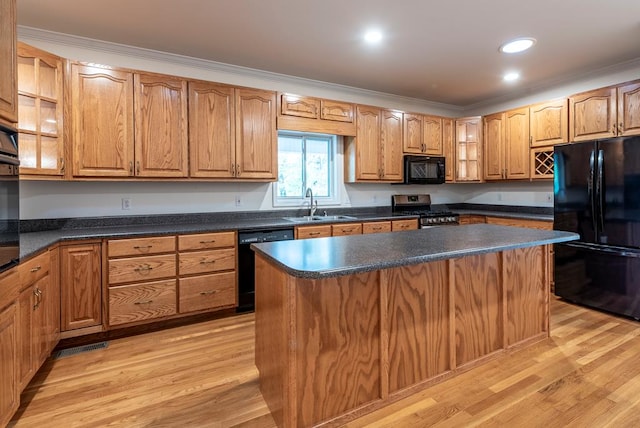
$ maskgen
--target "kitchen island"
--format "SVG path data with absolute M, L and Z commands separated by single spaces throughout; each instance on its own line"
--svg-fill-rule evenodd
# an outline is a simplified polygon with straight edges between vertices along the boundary
M 549 291 L 552 244 L 577 239 L 577 234 L 480 224 L 454 227 L 441 227 L 407 232 L 275 242 L 253 245 L 256 255 L 256 365 L 260 373 L 260 388 L 278 426 L 334 426 L 376 409 L 485 362 L 508 350 L 524 347 L 549 336 Z

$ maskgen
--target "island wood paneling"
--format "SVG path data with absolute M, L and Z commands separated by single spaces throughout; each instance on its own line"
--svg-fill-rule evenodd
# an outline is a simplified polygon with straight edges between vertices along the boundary
M 389 338 L 389 391 L 393 392 L 413 385 L 451 369 L 450 362 L 449 320 L 448 261 L 439 261 L 431 263 L 390 269 L 388 290 Z
M 518 349 L 548 337 L 548 302 L 543 296 L 549 293 L 549 245 L 505 252 L 490 253 L 342 276 L 314 280 L 292 277 L 260 255 L 256 256 L 256 362 L 260 374 L 260 388 L 278 426 L 337 426 L 481 365 L 499 356 L 506 349 Z
M 505 344 L 509 346 L 519 342 L 544 333 L 548 331 L 548 299 L 549 291 L 546 280 L 545 261 L 546 247 L 538 246 L 503 252 L 506 305 Z
M 379 273 L 375 271 L 347 276 L 334 277 L 319 281 L 309 280 L 299 281 L 295 289 L 296 300 L 305 304 L 296 305 L 295 316 L 297 365 L 296 366 L 298 426 L 309 426 L 337 416 L 381 397 L 380 346 L 380 331 L 381 327 Z
M 456 346 L 456 362 L 458 366 L 477 359 L 502 348 L 502 299 L 500 253 L 488 253 L 482 255 L 470 256 L 455 260 L 455 324 Z

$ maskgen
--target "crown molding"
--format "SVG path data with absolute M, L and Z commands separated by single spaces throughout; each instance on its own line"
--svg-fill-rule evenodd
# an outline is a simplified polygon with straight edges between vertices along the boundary
M 18 25 L 18 37 L 74 47 L 100 52 L 179 65 L 202 70 L 259 79 L 277 84 L 294 85 L 302 85 L 319 89 L 337 91 L 357 97 L 374 97 L 387 101 L 390 105 L 399 104 L 408 104 L 420 107 L 461 112 L 465 109 L 464 107 L 415 98 L 402 96 L 360 88 L 288 75 L 224 63 L 192 57 L 95 39 Z
M 481 108 L 516 100 L 540 92 L 556 89 L 565 85 L 606 76 L 619 72 L 623 72 L 635 69 L 640 69 L 640 58 L 634 59 L 588 71 L 580 73 L 576 73 L 566 76 L 551 78 L 537 84 L 528 86 L 516 92 L 511 92 L 506 95 L 493 98 L 468 105 L 463 108 L 466 115 Z

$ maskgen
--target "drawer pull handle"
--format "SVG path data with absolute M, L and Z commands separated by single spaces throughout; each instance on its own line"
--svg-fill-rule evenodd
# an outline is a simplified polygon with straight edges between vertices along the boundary
M 382 230 L 382 227 L 374 227 L 371 229 L 378 231 L 378 230 Z
M 312 236 L 318 235 L 321 233 L 319 232 L 310 232 L 309 235 Z
M 134 302 L 135 305 L 138 305 L 149 304 L 153 302 L 153 300 L 148 300 L 144 301 Z
M 134 271 L 139 272 L 144 272 L 149 271 L 153 269 L 154 268 L 147 264 L 145 265 L 134 269 Z
M 215 260 L 202 260 L 201 259 L 200 264 L 213 264 L 217 261 Z
M 214 243 L 217 241 L 215 240 L 204 240 L 199 242 L 201 243 L 199 244 L 203 244 Z
M 144 246 L 134 246 L 133 248 L 137 250 L 138 249 L 148 249 L 152 248 L 152 245 L 148 245 Z
M 217 293 L 219 291 L 215 290 L 209 290 L 211 291 L 206 291 L 200 292 L 200 295 L 212 295 Z
M 39 265 L 35 267 L 29 270 L 31 271 L 29 272 L 33 273 L 38 271 L 41 270 L 41 266 Z

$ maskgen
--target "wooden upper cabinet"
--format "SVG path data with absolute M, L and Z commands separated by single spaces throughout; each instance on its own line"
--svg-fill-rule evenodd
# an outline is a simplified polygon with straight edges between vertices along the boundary
M 380 152 L 381 119 L 382 111 L 378 108 L 358 105 L 357 108 L 357 116 L 356 123 L 357 127 L 356 146 L 356 180 L 380 180 L 381 176 Z
M 618 135 L 623 136 L 640 135 L 640 81 L 635 82 L 617 87 L 617 117 L 618 125 L 617 127 Z
M 71 67 L 71 130 L 73 149 L 73 175 L 79 177 L 123 177 L 134 176 L 133 73 L 73 63 Z
M 0 62 L 0 119 L 11 124 L 17 122 L 18 118 L 17 87 L 16 44 L 17 40 L 17 13 L 16 0 L 0 0 L 0 58 L 3 58 Z
M 406 113 L 405 112 L 403 120 L 403 153 L 412 153 L 423 154 L 426 150 L 423 140 L 423 134 L 422 115 Z
M 530 128 L 530 147 L 536 147 L 551 146 L 557 144 L 569 142 L 568 135 L 568 100 L 564 98 L 547 102 L 537 104 L 529 107 Z
M 380 141 L 381 155 L 381 179 L 392 181 L 402 181 L 403 177 L 402 146 L 402 135 L 403 115 L 401 112 L 389 110 L 382 110 L 382 116 Z
M 504 154 L 505 148 L 505 113 L 501 112 L 485 116 L 483 119 L 484 129 L 484 176 L 485 180 L 500 180 L 505 178 Z
M 505 179 L 528 179 L 530 159 L 529 146 L 530 137 L 529 130 L 529 108 L 523 108 L 511 110 L 505 113 Z
M 455 166 L 456 162 L 455 157 L 455 151 L 454 142 L 455 138 L 454 119 L 448 118 L 443 118 L 442 132 L 443 138 L 443 154 L 445 158 L 445 178 L 446 182 L 453 182 L 455 179 Z
M 236 110 L 235 124 L 236 130 L 236 154 L 235 177 L 243 179 L 260 179 L 277 180 L 277 141 L 276 118 L 276 92 L 255 89 L 239 88 L 236 92 L 235 106 Z
M 609 87 L 577 94 L 569 97 L 570 120 L 569 139 L 572 142 L 607 138 L 616 136 L 616 87 Z
M 18 43 L 18 125 L 20 149 L 20 175 L 55 176 L 63 176 L 65 164 L 64 157 L 63 124 L 63 92 L 62 88 L 63 68 L 63 62 L 61 58 L 23 43 Z
M 320 109 L 320 100 L 316 98 L 299 96 L 290 94 L 281 94 L 281 109 L 280 113 L 284 115 L 316 119 L 319 117 Z
M 443 153 L 442 126 L 442 117 L 428 116 L 423 116 L 423 140 L 426 154 L 441 156 Z
M 320 119 L 350 123 L 353 123 L 354 119 L 354 109 L 353 104 L 342 102 L 321 99 L 320 102 L 321 109 L 320 110 Z
M 190 177 L 229 178 L 234 177 L 235 163 L 235 141 L 234 88 L 213 83 L 190 81 L 188 85 L 189 89 L 189 139 L 190 161 Z
M 483 176 L 482 173 L 482 126 L 480 117 L 469 117 L 456 119 L 456 139 L 455 143 L 456 153 L 456 181 L 466 182 L 467 181 L 481 181 Z
M 134 81 L 135 93 L 134 97 L 135 137 L 135 175 L 142 177 L 186 177 L 188 173 L 187 90 L 187 81 L 167 76 L 148 74 L 134 74 Z

